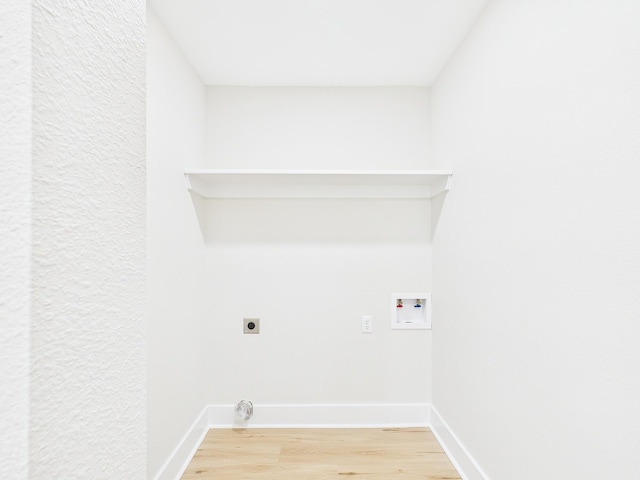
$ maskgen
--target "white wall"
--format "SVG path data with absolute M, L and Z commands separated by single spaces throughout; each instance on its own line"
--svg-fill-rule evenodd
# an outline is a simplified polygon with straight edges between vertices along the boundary
M 243 87 L 209 87 L 207 98 L 207 165 L 213 168 L 324 169 L 359 168 L 366 169 L 427 168 L 428 92 L 427 88 L 329 87 L 269 87 L 265 88 Z
M 31 20 L 31 7 L 26 1 L 4 1 L 0 5 L 0 103 L 0 322 L 2 328 L 0 335 L 0 434 L 0 478 L 10 480 L 27 478 L 28 464 L 29 392 L 30 267 L 31 263 L 30 237 L 31 185 L 31 44 L 30 40 Z
M 146 410 L 145 339 L 144 311 L 145 295 L 145 28 L 144 2 L 65 2 L 38 0 L 32 2 L 32 133 L 32 271 L 30 454 L 29 479 L 120 478 L 145 479 Z
M 492 480 L 638 478 L 640 443 L 640 261 L 640 161 L 640 3 L 634 0 L 599 1 L 532 0 L 517 2 L 498 0 L 491 2 L 432 90 L 432 134 L 435 166 L 453 168 L 456 180 L 445 202 L 434 242 L 434 404 Z
M 430 291 L 430 256 L 429 203 L 423 200 L 223 200 L 209 201 L 205 209 L 209 351 L 207 385 L 210 404 L 234 403 L 243 398 L 259 403 L 372 403 L 425 402 L 430 401 L 430 331 L 390 331 L 390 294 L 395 291 Z M 428 90 L 417 88 L 240 88 L 208 87 L 207 166 L 222 168 L 291 168 L 308 169 L 427 168 Z M 242 318 L 254 316 L 261 318 L 261 335 L 242 335 Z M 362 314 L 373 314 L 374 334 L 360 333 Z
M 154 14 L 147 11 L 147 142 L 148 154 L 147 177 L 147 254 L 148 276 L 147 290 L 148 346 L 148 477 L 153 478 L 205 405 L 204 346 L 204 245 L 193 202 L 185 187 L 183 173 L 185 166 L 199 166 L 204 160 L 205 88 Z

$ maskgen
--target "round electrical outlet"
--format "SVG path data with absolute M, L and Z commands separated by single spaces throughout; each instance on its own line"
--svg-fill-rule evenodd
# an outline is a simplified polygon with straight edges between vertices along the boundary
M 243 318 L 243 333 L 248 334 L 260 334 L 260 318 Z

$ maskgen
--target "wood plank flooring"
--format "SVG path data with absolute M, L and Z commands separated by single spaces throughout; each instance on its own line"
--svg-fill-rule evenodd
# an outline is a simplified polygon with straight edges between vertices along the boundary
M 400 429 L 213 429 L 209 431 L 182 477 L 182 480 L 218 479 L 223 480 L 312 480 L 361 478 L 368 480 L 396 479 L 411 480 L 448 480 L 461 478 L 428 428 Z

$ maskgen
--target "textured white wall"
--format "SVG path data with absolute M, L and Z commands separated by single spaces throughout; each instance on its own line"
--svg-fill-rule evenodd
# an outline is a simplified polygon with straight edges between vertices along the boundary
M 429 291 L 430 285 L 429 201 L 399 200 L 211 200 L 206 207 L 208 315 L 210 342 L 207 383 L 209 403 L 232 403 L 245 397 L 259 403 L 370 403 L 425 402 L 430 401 L 430 331 L 390 331 L 390 293 L 397 291 Z M 428 90 L 417 88 L 208 88 L 207 166 L 233 168 L 306 168 L 310 169 L 427 168 Z M 252 316 L 261 317 L 261 335 L 242 335 L 242 318 Z M 362 314 L 373 314 L 374 334 L 360 333 Z
M 31 479 L 145 478 L 146 458 L 146 386 L 144 305 L 145 290 L 145 2 L 36 0 L 32 2 L 33 106 L 33 196 L 32 225 L 33 278 L 31 376 L 30 475 Z
M 147 234 L 148 296 L 147 307 L 148 329 L 148 477 L 153 478 L 197 416 L 206 404 L 204 392 L 204 305 L 205 299 L 204 278 L 204 244 L 193 202 L 185 187 L 183 173 L 185 166 L 200 166 L 204 155 L 205 88 L 153 13 L 148 10 L 147 21 Z
M 434 241 L 434 405 L 493 480 L 639 478 L 640 426 L 640 277 L 640 133 L 640 3 L 634 0 L 600 1 L 491 1 L 474 29 L 432 90 L 432 136 L 436 163 L 455 170 L 455 185 L 446 200 Z
M 0 478 L 10 480 L 27 478 L 28 462 L 29 386 L 30 267 L 31 263 L 30 239 L 31 185 L 31 56 L 30 44 L 31 8 L 27 1 L 11 0 L 0 3 L 0 88 L 0 324 L 2 328 L 0 334 Z

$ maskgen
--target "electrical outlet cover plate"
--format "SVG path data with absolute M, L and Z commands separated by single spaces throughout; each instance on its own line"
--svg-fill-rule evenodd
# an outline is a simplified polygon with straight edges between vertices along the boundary
M 372 333 L 373 331 L 372 316 L 370 315 L 362 315 L 361 320 L 361 329 L 362 333 Z
M 391 329 L 431 329 L 431 293 L 421 292 L 412 292 L 408 293 L 395 293 L 391 294 Z
M 243 334 L 260 334 L 260 318 L 243 318 Z

